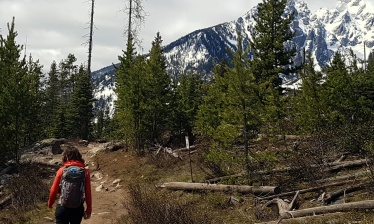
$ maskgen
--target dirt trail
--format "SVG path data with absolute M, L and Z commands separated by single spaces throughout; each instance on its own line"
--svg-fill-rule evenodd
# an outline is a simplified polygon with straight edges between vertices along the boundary
M 94 153 L 100 149 L 100 145 L 94 145 L 90 144 L 89 147 L 84 147 L 82 146 L 78 147 L 84 158 L 87 164 L 91 174 L 91 178 L 92 200 L 93 201 L 92 208 L 93 212 L 91 218 L 87 220 L 82 221 L 83 224 L 107 224 L 114 223 L 123 215 L 128 214 L 123 205 L 123 201 L 127 198 L 127 193 L 125 187 L 122 185 L 121 180 L 116 177 L 112 177 L 110 174 L 104 173 L 96 167 L 99 166 L 93 162 Z
M 127 212 L 123 205 L 123 201 L 126 200 L 127 196 L 126 188 L 122 185 L 121 180 L 114 176 L 111 176 L 111 173 L 103 173 L 103 171 L 98 168 L 98 164 L 95 164 L 94 157 L 97 152 L 102 149 L 102 145 L 98 144 L 90 144 L 87 146 L 77 146 L 90 170 L 91 178 L 92 204 L 92 214 L 90 219 L 86 220 L 82 219 L 82 224 L 112 224 L 117 223 L 118 219 L 123 215 L 127 214 Z M 54 155 L 54 159 L 59 160 L 61 159 L 61 155 Z M 55 209 L 55 204 L 53 208 Z

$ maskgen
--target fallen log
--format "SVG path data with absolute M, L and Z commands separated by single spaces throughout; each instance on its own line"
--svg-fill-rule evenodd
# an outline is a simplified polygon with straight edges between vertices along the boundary
M 329 193 L 327 198 L 323 200 L 324 202 L 324 204 L 330 204 L 334 201 L 335 201 L 341 196 L 357 191 L 364 189 L 368 184 L 369 183 L 364 183 L 357 185 L 348 187 L 348 188 L 343 189 L 330 193 Z
M 10 204 L 11 200 L 11 196 L 10 195 L 6 197 L 0 201 L 0 208 L 4 208 L 6 205 Z
M 298 210 L 290 211 L 285 212 L 281 214 L 281 218 L 284 219 L 296 218 L 301 217 L 317 215 L 330 213 L 341 212 L 347 212 L 364 209 L 374 209 L 374 200 L 367 200 L 365 201 L 361 201 L 342 204 L 331 205 L 327 206 L 315 207 Z
M 335 213 L 325 214 L 310 216 L 301 217 L 289 219 L 281 219 L 277 220 L 269 221 L 254 223 L 255 224 L 271 224 L 290 223 L 316 223 L 311 219 L 318 218 L 324 218 L 324 220 L 329 220 L 334 219 L 335 216 L 332 215 L 338 215 L 343 213 L 341 212 L 337 212 Z
M 291 192 L 286 192 L 278 194 L 268 196 L 264 197 L 257 197 L 258 200 L 269 200 L 274 198 L 278 198 L 286 196 L 294 195 L 297 191 L 300 194 L 316 191 L 324 189 L 328 187 L 336 186 L 340 186 L 348 183 L 352 183 L 352 181 L 346 181 L 344 182 L 340 182 L 328 184 L 321 186 L 314 187 L 305 189 L 290 191 Z
M 188 148 L 185 147 L 185 148 L 174 149 L 173 152 L 178 152 L 183 151 L 181 152 L 185 151 L 189 151 L 191 149 L 195 148 L 195 145 L 192 145 Z
M 347 161 L 341 162 L 341 161 L 329 163 L 324 165 L 328 167 L 322 170 L 325 172 L 338 171 L 343 169 L 346 168 L 352 168 L 365 165 L 368 161 L 366 159 L 362 159 L 360 160 Z M 267 175 L 277 173 L 287 172 L 291 171 L 295 171 L 303 169 L 302 167 L 286 167 L 282 168 L 274 169 L 270 170 L 253 172 L 255 174 Z M 335 181 L 350 179 L 353 179 L 366 173 L 368 172 L 364 171 L 356 174 L 353 174 L 334 179 L 334 178 L 329 179 L 331 178 L 320 180 L 318 180 L 317 183 L 321 183 Z M 215 183 L 220 181 L 224 179 L 233 178 L 238 178 L 243 176 L 247 174 L 244 173 L 241 173 L 237 174 L 219 177 L 206 180 L 207 183 Z M 309 167 L 313 168 L 317 168 L 321 165 L 312 165 Z
M 370 173 L 366 171 L 363 171 L 359 172 L 351 174 L 343 175 L 330 178 L 321 179 L 316 181 L 316 183 L 320 183 L 333 182 L 347 180 L 352 180 L 357 178 L 361 176 L 363 176 L 368 174 Z
M 339 171 L 346 168 L 350 168 L 359 167 L 367 164 L 369 161 L 365 159 L 362 159 L 358 160 L 348 161 L 338 162 L 334 162 L 321 165 L 315 164 L 309 166 L 312 168 L 316 168 L 325 166 L 328 167 L 323 169 L 324 172 Z M 283 167 L 285 168 L 274 169 L 266 171 L 262 171 L 254 172 L 254 173 L 266 175 L 267 174 L 279 173 L 292 171 L 296 171 L 304 169 L 304 167 Z
M 159 187 L 168 189 L 173 190 L 192 190 L 215 191 L 223 191 L 234 192 L 243 193 L 264 194 L 276 194 L 280 193 L 280 191 L 279 187 L 271 186 L 259 186 L 237 185 L 229 185 L 215 184 L 199 183 L 177 182 L 168 182 L 170 183 L 165 183 Z
M 361 159 L 361 160 L 348 161 L 337 163 L 339 164 L 332 164 L 332 166 L 325 169 L 323 170 L 327 172 L 334 171 L 338 171 L 347 168 L 352 168 L 361 166 L 366 165 L 369 161 L 365 159 Z

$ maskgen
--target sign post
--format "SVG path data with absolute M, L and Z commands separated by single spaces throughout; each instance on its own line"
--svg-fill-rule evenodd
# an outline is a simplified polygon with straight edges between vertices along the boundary
M 189 139 L 188 136 L 185 136 L 186 143 L 186 147 L 188 150 L 189 158 L 190 166 L 191 182 L 194 182 L 193 178 L 192 169 L 192 164 L 191 155 L 189 143 Z

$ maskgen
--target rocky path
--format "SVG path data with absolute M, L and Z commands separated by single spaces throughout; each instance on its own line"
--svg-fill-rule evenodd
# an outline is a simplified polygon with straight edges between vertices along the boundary
M 83 224 L 106 224 L 115 223 L 123 215 L 127 213 L 123 205 L 123 201 L 127 199 L 127 192 L 122 184 L 120 179 L 111 176 L 110 174 L 102 173 L 93 160 L 95 153 L 102 149 L 101 145 L 90 144 L 86 147 L 82 146 L 78 147 L 84 158 L 87 164 L 91 174 L 91 181 L 93 208 L 93 212 L 91 218 L 87 220 L 82 221 Z
M 95 162 L 95 154 L 104 148 L 102 144 L 90 144 L 87 146 L 77 146 L 90 170 L 91 177 L 92 205 L 92 214 L 90 219 L 86 220 L 82 219 L 82 224 L 117 224 L 121 216 L 127 214 L 127 212 L 122 203 L 126 201 L 127 195 L 126 188 L 122 185 L 121 180 L 114 176 L 112 176 L 110 171 L 106 171 L 107 173 L 101 170 Z M 50 162 L 57 162 L 61 161 L 61 154 L 57 154 L 50 158 Z M 44 217 L 42 222 L 43 224 L 54 223 L 54 217 L 50 217 L 48 222 Z M 53 207 L 53 214 L 55 209 L 56 204 Z

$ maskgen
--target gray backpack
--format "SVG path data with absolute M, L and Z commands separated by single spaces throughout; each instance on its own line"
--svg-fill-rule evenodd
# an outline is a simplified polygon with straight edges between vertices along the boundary
M 62 178 L 60 184 L 61 193 L 60 200 L 60 204 L 65 207 L 70 208 L 76 208 L 80 206 L 84 201 L 85 178 L 86 178 L 85 172 L 85 168 L 84 167 L 72 166 L 66 166 L 63 170 Z

